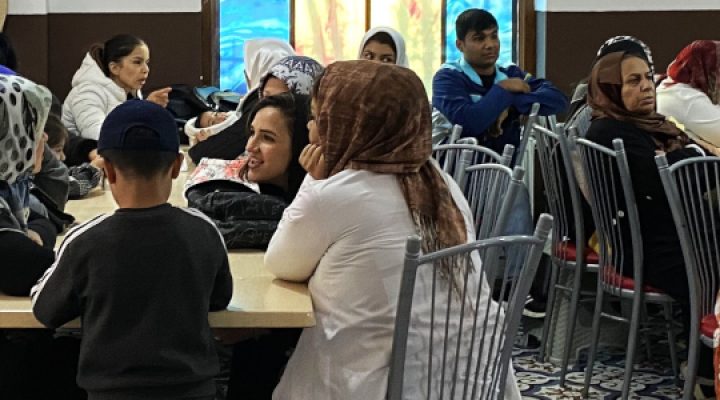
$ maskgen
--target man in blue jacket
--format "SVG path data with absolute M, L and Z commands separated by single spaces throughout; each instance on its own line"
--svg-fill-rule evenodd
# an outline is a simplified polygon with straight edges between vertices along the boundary
M 534 78 L 514 65 L 503 67 L 496 64 L 499 55 L 500 45 L 497 22 L 493 15 L 482 9 L 468 9 L 460 14 L 456 20 L 456 46 L 464 54 L 459 60 L 443 64 L 434 77 L 432 104 L 454 124 L 460 124 L 463 128 L 462 137 L 477 137 L 480 144 L 501 153 L 505 144 L 513 144 L 517 149 L 520 142 L 520 130 L 519 115 L 528 114 L 533 103 L 541 103 L 540 115 L 551 115 L 564 111 L 567 107 L 567 97 L 548 81 Z

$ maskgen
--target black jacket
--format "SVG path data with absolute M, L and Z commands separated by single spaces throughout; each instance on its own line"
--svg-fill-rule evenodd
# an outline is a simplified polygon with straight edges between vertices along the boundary
M 261 193 L 257 193 L 242 185 L 229 182 L 215 182 L 202 183 L 188 190 L 186 194 L 188 205 L 201 211 L 211 218 L 222 234 L 229 249 L 250 248 L 265 249 L 275 231 L 284 211 L 288 204 L 284 197 L 284 191 L 272 185 L 261 185 Z
M 587 134 L 587 139 L 612 149 L 612 141 L 617 138 L 623 139 L 640 220 L 644 259 L 643 270 L 645 282 L 663 290 L 680 301 L 686 301 L 688 294 L 687 279 L 681 247 L 667 197 L 654 159 L 656 146 L 650 134 L 631 123 L 609 119 L 593 120 Z M 682 148 L 665 154 L 670 165 L 687 158 L 701 156 L 698 151 L 691 148 Z M 629 229 L 623 225 L 623 236 L 626 249 L 631 249 Z M 632 270 L 627 267 L 633 261 L 630 253 L 625 259 L 627 272 Z
M 37 319 L 48 327 L 55 328 L 79 316 L 83 319 L 83 335 L 79 363 L 78 384 L 89 392 L 89 398 L 130 398 L 163 394 L 167 398 L 210 396 L 215 393 L 213 378 L 220 370 L 214 341 L 208 322 L 208 311 L 224 309 L 232 296 L 232 283 L 226 249 L 217 230 L 207 218 L 196 210 L 176 208 L 166 204 L 147 209 L 119 209 L 112 214 L 99 216 L 71 230 L 58 251 L 58 261 L 33 289 L 33 311 Z

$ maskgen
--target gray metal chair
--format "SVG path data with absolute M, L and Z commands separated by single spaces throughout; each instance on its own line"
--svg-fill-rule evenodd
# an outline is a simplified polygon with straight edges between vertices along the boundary
M 473 214 L 477 239 L 483 239 L 493 236 L 498 236 L 502 234 L 516 198 L 523 185 L 524 170 L 518 166 L 513 170 L 506 166 L 497 164 L 479 164 L 466 168 L 466 179 L 459 185 L 463 192 Z
M 502 165 L 509 166 L 512 159 L 512 155 L 514 148 L 512 145 L 506 145 L 501 156 L 491 149 L 479 145 L 467 144 L 446 144 L 433 147 L 433 158 L 439 163 L 442 170 L 452 176 L 455 181 L 461 186 L 464 181 L 466 170 L 469 166 L 479 164 L 494 163 Z
M 546 313 L 538 359 L 544 362 L 554 310 L 556 291 L 561 290 L 570 295 L 568 322 L 565 334 L 565 345 L 561 362 L 560 386 L 564 386 L 575 330 L 578 306 L 580 301 L 582 278 L 586 270 L 598 271 L 598 254 L 586 247 L 586 243 L 581 194 L 576 183 L 567 137 L 563 131 L 556 133 L 535 123 L 532 133 L 536 140 L 536 148 L 544 183 L 544 190 L 550 212 L 554 219 L 552 235 L 551 255 L 552 267 Z M 557 283 L 561 271 L 571 272 L 573 277 L 572 285 L 562 285 Z M 591 293 L 593 300 L 596 293 Z
M 471 399 L 503 399 L 514 341 L 520 321 L 525 299 L 537 269 L 545 239 L 552 224 L 552 217 L 543 213 L 532 236 L 505 236 L 467 243 L 421 256 L 421 238 L 414 236 L 408 238 L 403 272 L 400 287 L 391 356 L 387 399 L 392 400 L 402 399 L 405 380 L 415 378 L 405 376 L 407 356 L 422 357 L 419 365 L 426 366 L 427 381 L 417 382 L 428 398 Z M 426 354 L 408 354 L 408 337 L 419 328 L 413 324 L 413 310 L 419 309 L 431 315 L 423 315 L 429 338 Z M 503 279 L 503 284 L 490 287 L 486 284 L 495 280 L 487 276 L 487 270 L 503 271 L 504 260 L 500 255 L 508 251 L 521 252 L 525 257 L 524 268 L 519 276 L 506 273 L 494 277 Z M 438 260 L 452 260 L 459 270 L 460 281 L 440 277 Z M 432 278 L 432 289 L 425 299 L 415 295 L 416 282 L 422 282 Z M 509 301 L 496 301 L 492 298 L 505 299 Z M 478 256 L 482 264 L 476 262 Z
M 714 306 L 720 285 L 720 199 L 718 191 L 720 187 L 720 157 L 701 157 L 682 160 L 670 166 L 665 155 L 658 155 L 656 162 L 670 206 L 678 233 L 686 267 L 690 298 L 690 338 L 688 350 L 688 364 L 684 387 L 684 399 L 692 399 L 697 370 L 699 346 L 701 342 L 712 349 L 714 332 L 717 327 L 717 320 L 714 313 Z
M 538 103 L 534 103 L 531 107 L 531 109 L 521 130 L 521 139 L 517 154 L 515 161 L 515 165 L 521 165 L 527 148 L 529 139 L 531 135 L 532 127 L 534 124 L 538 123 L 540 119 L 539 112 L 541 105 Z
M 600 246 L 599 266 L 596 301 L 592 327 L 592 341 L 586 369 L 583 393 L 587 397 L 597 349 L 600 330 L 600 317 L 606 317 L 629 323 L 629 329 L 622 395 L 623 400 L 628 398 L 632 376 L 641 316 L 645 303 L 654 303 L 663 307 L 673 369 L 677 371 L 677 354 L 675 348 L 675 334 L 672 328 L 672 298 L 661 291 L 643 284 L 643 250 L 639 216 L 626 155 L 622 140 L 618 139 L 613 140 L 613 150 L 585 139 L 572 137 L 569 143 L 578 151 L 589 188 L 591 208 Z M 629 320 L 621 316 L 603 312 L 604 294 L 622 300 L 631 301 L 632 307 Z

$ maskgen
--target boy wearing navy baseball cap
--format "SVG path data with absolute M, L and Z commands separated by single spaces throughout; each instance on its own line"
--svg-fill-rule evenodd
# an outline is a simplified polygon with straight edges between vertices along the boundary
M 37 319 L 50 328 L 58 327 L 81 316 L 83 333 L 77 378 L 79 386 L 87 390 L 89 399 L 212 399 L 216 391 L 213 378 L 220 371 L 213 337 L 208 322 L 208 311 L 225 309 L 232 295 L 232 283 L 225 245 L 220 233 L 208 218 L 196 210 L 174 207 L 167 203 L 174 178 L 178 176 L 182 160 L 174 118 L 164 108 L 145 100 L 129 100 L 113 110 L 104 121 L 98 143 L 98 151 L 105 159 L 105 171 L 113 195 L 119 207 L 114 213 L 101 215 L 70 230 L 58 252 L 57 261 L 32 289 L 33 311 Z

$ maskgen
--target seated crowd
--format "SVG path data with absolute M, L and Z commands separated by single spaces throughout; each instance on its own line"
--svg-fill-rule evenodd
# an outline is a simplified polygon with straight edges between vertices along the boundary
M 203 112 L 183 126 L 191 145 L 186 155 L 195 165 L 183 190 L 190 209 L 168 205 L 173 180 L 179 176 L 182 162 L 176 123 L 167 109 L 170 87 L 142 95 L 149 72 L 150 47 L 142 39 L 123 33 L 89 49 L 72 80 L 72 88 L 58 113 L 48 89 L 20 76 L 11 46 L 0 59 L 0 236 L 0 292 L 12 296 L 31 296 L 35 318 L 53 330 L 79 316 L 83 320 L 82 339 L 57 354 L 75 374 L 54 375 L 46 364 L 27 360 L 33 346 L 45 346 L 69 335 L 0 333 L 0 398 L 36 398 L 59 393 L 67 398 L 214 399 L 214 378 L 221 369 L 206 312 L 226 309 L 233 291 L 226 249 L 264 249 L 266 268 L 280 279 L 308 283 L 317 325 L 303 330 L 266 330 L 251 338 L 222 338 L 232 350 L 227 398 L 276 399 L 385 399 L 395 316 L 407 236 L 419 233 L 425 253 L 475 240 L 473 215 L 459 187 L 431 158 L 436 112 L 447 122 L 463 126 L 462 136 L 476 138 L 479 144 L 502 154 L 505 144 L 520 145 L 522 117 L 538 102 L 541 116 L 567 112 L 568 98 L 548 80 L 537 78 L 515 66 L 497 64 L 500 48 L 497 20 L 485 10 L 469 9 L 456 20 L 456 46 L 463 55 L 442 65 L 433 78 L 431 102 L 408 60 L 402 35 L 390 27 L 373 28 L 362 38 L 357 59 L 324 66 L 275 38 L 245 42 L 247 93 L 233 112 Z M 601 47 L 589 70 L 585 94 L 574 100 L 567 121 L 589 140 L 609 148 L 617 137 L 624 141 L 640 215 L 647 282 L 677 299 L 687 328 L 690 298 L 681 247 L 654 159 L 661 152 L 672 163 L 691 157 L 720 153 L 720 41 L 695 41 L 681 51 L 656 84 L 650 50 L 636 37 L 615 37 Z M 106 179 L 119 210 L 76 224 L 64 211 L 68 199 L 81 199 Z M 428 397 L 421 382 L 443 378 L 427 375 L 426 361 L 412 361 L 406 368 L 405 399 Z M 520 391 L 511 367 L 504 397 L 519 400 Z M 711 353 L 702 351 L 699 376 L 713 377 Z M 418 352 L 431 340 L 416 332 L 407 352 Z M 419 303 L 428 301 L 431 289 L 421 286 L 414 296 Z M 53 389 L 29 384 L 37 378 L 53 383 Z M 494 302 L 484 286 L 477 294 Z M 64 241 L 56 248 L 57 236 L 64 233 Z M 26 376 L 17 378 L 17 364 Z M 503 340 L 488 332 L 488 340 Z

